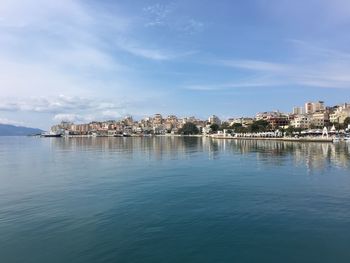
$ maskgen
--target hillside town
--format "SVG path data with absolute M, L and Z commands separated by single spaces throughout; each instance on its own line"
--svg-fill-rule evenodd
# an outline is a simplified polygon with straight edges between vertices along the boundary
M 279 136 L 292 136 L 305 134 L 322 135 L 326 131 L 332 133 L 344 133 L 348 132 L 350 127 L 350 104 L 346 103 L 330 107 L 325 105 L 323 101 L 307 102 L 304 106 L 294 107 L 291 113 L 283 113 L 279 111 L 263 112 L 258 113 L 253 117 L 246 117 L 230 118 L 226 120 L 221 120 L 218 116 L 214 115 L 210 116 L 207 120 L 202 120 L 195 117 L 186 117 L 180 118 L 174 115 L 164 116 L 159 114 L 139 120 L 134 120 L 131 115 L 119 120 L 97 121 L 84 124 L 77 124 L 65 121 L 57 125 L 51 126 L 51 133 L 72 136 L 141 136 L 175 134 L 191 135 L 200 134 L 205 135 L 236 134 L 236 136 L 240 136 L 248 134 L 269 134 L 278 132 Z

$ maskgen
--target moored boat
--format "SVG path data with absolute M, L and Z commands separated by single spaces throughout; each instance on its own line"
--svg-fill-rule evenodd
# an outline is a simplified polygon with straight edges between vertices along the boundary
M 62 134 L 60 133 L 46 132 L 47 133 L 43 133 L 42 132 L 41 137 L 49 138 L 53 138 L 62 137 Z

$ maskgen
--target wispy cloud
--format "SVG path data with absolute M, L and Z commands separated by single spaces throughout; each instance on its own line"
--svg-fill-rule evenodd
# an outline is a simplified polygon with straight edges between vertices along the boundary
M 151 5 L 144 8 L 143 10 L 147 17 L 148 21 L 145 25 L 147 27 L 166 25 L 169 22 L 167 21 L 169 14 L 173 11 L 174 7 L 173 3 L 170 5 L 166 5 L 158 3 L 157 4 Z
M 102 101 L 98 99 L 64 96 L 66 95 L 61 95 L 57 97 L 42 97 L 24 98 L 8 99 L 0 101 L 0 111 L 12 111 L 10 112 L 22 111 L 44 113 L 53 113 L 72 112 L 91 112 L 111 110 L 123 110 L 126 106 L 122 104 L 118 105 L 114 103 L 110 102 Z
M 59 123 L 60 122 L 64 121 L 66 122 L 81 123 L 91 121 L 91 120 L 89 117 L 76 114 L 62 113 L 60 114 L 56 114 L 53 119 L 54 121 Z
M 95 10 L 79 1 L 64 0 L 60 1 L 46 0 L 28 0 L 23 1 L 15 0 L 11 1 L 0 1 L 0 66 L 2 85 L 5 89 L 1 96 L 13 96 L 17 94 L 25 95 L 56 94 L 60 92 L 75 94 L 86 92 L 90 89 L 95 90 L 102 84 L 107 82 L 102 78 L 95 77 L 114 72 L 113 78 L 116 83 L 120 82 L 120 76 L 114 73 L 123 71 L 126 67 L 111 53 L 107 42 L 101 39 L 99 28 L 108 28 L 112 34 L 123 34 L 124 27 L 128 27 L 128 18 L 118 15 L 112 18 L 106 13 Z
M 217 85 L 204 85 L 198 84 L 187 87 L 194 90 L 216 90 L 232 88 L 247 87 L 289 86 L 310 87 L 335 88 L 342 89 L 350 89 L 350 54 L 336 50 L 315 46 L 303 41 L 294 40 L 289 42 L 294 43 L 296 55 L 293 59 L 286 62 L 279 62 L 260 60 L 217 60 L 212 64 L 222 66 L 234 69 L 246 75 L 246 79 Z
M 127 113 L 127 109 L 128 103 L 121 103 L 117 104 L 110 101 L 93 98 L 73 97 L 62 95 L 55 97 L 43 97 L 19 98 L 0 100 L 0 112 L 17 113 L 29 113 L 52 114 L 53 116 L 52 120 L 55 122 L 66 121 L 82 123 L 80 122 L 87 122 L 99 120 L 114 119 L 120 118 Z M 11 121 L 5 118 L 0 119 L 0 123 L 21 124 L 18 122 Z
M 56 123 L 60 122 L 65 121 L 76 123 L 86 123 L 94 121 L 111 120 L 115 120 L 121 118 L 121 117 L 126 115 L 126 112 L 122 110 L 119 111 L 107 110 L 108 111 L 89 113 L 91 114 L 85 113 L 86 114 L 65 113 L 61 113 L 54 115 L 53 119 Z
M 11 120 L 7 118 L 0 118 L 0 124 L 5 124 L 19 126 L 24 125 L 24 123 L 23 122 L 19 122 L 14 120 Z
M 191 34 L 202 31 L 205 26 L 203 22 L 199 21 L 195 18 L 186 16 L 178 11 L 178 6 L 174 3 L 166 4 L 162 4 L 158 3 L 156 4 L 147 6 L 143 9 L 145 16 L 146 21 L 145 24 L 146 27 L 165 27 L 169 29 L 184 33 L 188 33 Z
M 266 78 L 262 79 L 258 78 L 259 79 L 252 79 L 243 81 L 241 80 L 237 81 L 233 81 L 228 83 L 210 84 L 212 85 L 205 84 L 201 84 L 187 85 L 183 88 L 190 90 L 199 91 L 216 91 L 232 89 L 237 88 L 246 88 L 259 87 L 276 86 L 284 83 L 282 83 L 271 79 Z
M 216 62 L 220 65 L 237 68 L 251 70 L 255 71 L 272 72 L 284 72 L 289 71 L 289 66 L 284 64 L 277 63 L 264 61 L 254 60 L 220 60 Z
M 197 52 L 195 51 L 172 51 L 159 48 L 149 48 L 135 44 L 130 41 L 122 40 L 118 40 L 117 43 L 118 48 L 119 48 L 135 56 L 141 57 L 147 59 L 158 61 L 162 61 L 178 59 L 179 58 L 188 56 L 193 54 Z

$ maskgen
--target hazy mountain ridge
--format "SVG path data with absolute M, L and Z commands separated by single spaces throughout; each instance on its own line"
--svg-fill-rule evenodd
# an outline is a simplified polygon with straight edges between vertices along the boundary
M 12 125 L 6 124 L 0 124 L 0 136 L 22 136 L 38 134 L 43 132 L 42 130 L 35 128 L 31 128 L 19 126 Z

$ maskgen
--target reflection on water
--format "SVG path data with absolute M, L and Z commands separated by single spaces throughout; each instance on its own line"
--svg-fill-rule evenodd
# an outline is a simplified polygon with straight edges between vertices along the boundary
M 327 262 L 348 263 L 350 256 L 350 202 L 349 145 L 345 144 L 236 140 L 215 140 L 208 138 L 180 137 L 130 138 L 0 138 L 0 262 L 13 263 L 70 262 L 79 263 L 112 262 L 202 262 L 249 262 L 320 263 Z
M 208 159 L 213 159 L 220 158 L 221 155 L 241 155 L 254 154 L 259 162 L 264 162 L 276 165 L 282 165 L 287 161 L 291 159 L 295 165 L 304 165 L 310 170 L 321 170 L 331 166 L 346 168 L 350 168 L 350 155 L 349 144 L 345 143 L 326 143 L 269 141 L 257 140 L 225 140 L 205 138 L 189 137 L 180 138 L 178 137 L 156 137 L 154 138 L 85 138 L 51 139 L 52 147 L 64 151 L 96 151 L 114 153 L 123 152 L 123 157 L 134 158 L 140 155 L 159 160 L 173 158 L 191 158 L 191 155 L 200 153 L 207 154 Z

